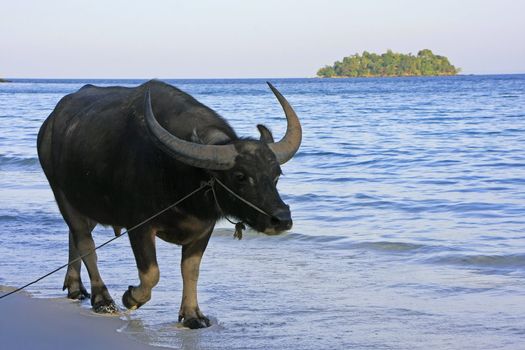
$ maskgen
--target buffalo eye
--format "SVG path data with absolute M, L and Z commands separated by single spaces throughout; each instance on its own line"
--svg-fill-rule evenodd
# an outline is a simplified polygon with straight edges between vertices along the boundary
M 242 183 L 246 182 L 247 178 L 245 174 L 242 172 L 235 172 L 234 175 L 236 181 L 240 183 Z

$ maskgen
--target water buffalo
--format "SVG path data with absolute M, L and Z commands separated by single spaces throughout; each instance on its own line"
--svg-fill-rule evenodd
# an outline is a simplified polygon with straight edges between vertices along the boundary
M 68 267 L 64 283 L 69 298 L 80 299 L 91 296 L 91 304 L 96 312 L 109 313 L 118 311 L 98 271 L 96 253 L 86 254 L 95 248 L 91 233 L 97 224 L 113 226 L 117 235 L 121 228 L 130 228 L 165 208 L 211 179 L 217 179 L 235 193 L 262 209 L 266 215 L 245 204 L 221 186 L 215 186 L 216 201 L 212 191 L 200 191 L 180 204 L 129 233 L 129 237 L 137 265 L 140 284 L 127 290 L 122 297 L 123 304 L 130 309 L 138 308 L 151 299 L 151 290 L 159 281 L 159 270 L 156 259 L 155 236 L 182 246 L 181 270 L 183 279 L 183 291 L 179 317 L 188 328 L 209 327 L 209 321 L 200 310 L 197 301 L 197 284 L 200 262 L 216 222 L 223 216 L 235 217 L 260 232 L 274 234 L 292 228 L 290 209 L 280 198 L 276 185 L 281 172 L 280 165 L 292 158 L 301 144 L 301 126 L 296 114 L 285 98 L 269 83 L 271 89 L 283 108 L 287 119 L 287 132 L 280 141 L 274 142 L 272 135 L 266 127 L 259 125 L 260 139 L 239 138 L 229 124 L 215 112 L 181 90 L 160 81 L 153 80 L 134 88 L 85 86 L 76 92 L 62 98 L 40 129 L 37 142 L 39 159 L 62 215 L 69 228 L 69 262 L 87 254 L 82 260 L 88 270 L 91 286 L 91 295 L 85 289 L 80 277 L 81 261 L 75 262 Z

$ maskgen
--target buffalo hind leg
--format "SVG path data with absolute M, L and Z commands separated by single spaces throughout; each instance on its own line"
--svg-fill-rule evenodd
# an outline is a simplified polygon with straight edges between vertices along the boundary
M 91 304 L 95 312 L 100 313 L 114 313 L 118 312 L 118 308 L 111 297 L 100 275 L 97 264 L 97 256 L 95 250 L 95 244 L 92 237 L 91 232 L 96 225 L 96 223 L 78 212 L 67 200 L 61 191 L 54 191 L 58 206 L 70 230 L 73 243 L 79 256 L 83 256 L 82 260 L 87 268 L 90 280 L 91 288 Z M 73 267 L 67 271 L 75 274 L 78 267 Z M 70 256 L 75 254 L 74 252 L 70 252 Z
M 204 237 L 189 244 L 183 245 L 182 249 L 181 270 L 183 281 L 183 290 L 182 301 L 179 313 L 179 323 L 184 319 L 183 325 L 192 329 L 209 327 L 210 323 L 209 319 L 203 315 L 199 308 L 197 298 L 197 285 L 201 260 L 208 243 L 212 230 L 210 230 Z
M 82 261 L 81 260 L 74 242 L 71 230 L 69 232 L 69 265 L 65 277 L 63 287 L 64 291 L 67 287 L 68 293 L 68 299 L 82 300 L 90 297 L 90 295 L 85 288 L 81 280 L 81 273 L 80 275 Z
M 145 227 L 136 229 L 128 233 L 130 241 L 137 265 L 139 275 L 140 283 L 138 287 L 129 286 L 128 290 L 123 294 L 122 301 L 126 308 L 133 310 L 138 308 L 147 302 L 151 299 L 151 292 L 154 286 L 158 283 L 160 275 L 156 257 L 155 239 L 156 235 L 155 230 L 150 227 Z

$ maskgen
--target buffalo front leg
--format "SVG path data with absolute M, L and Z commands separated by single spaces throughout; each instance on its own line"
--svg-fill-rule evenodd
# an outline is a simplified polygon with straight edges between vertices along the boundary
M 212 231 L 210 230 L 204 237 L 189 244 L 184 245 L 182 249 L 181 270 L 183 281 L 183 290 L 182 301 L 179 313 L 179 322 L 184 320 L 183 324 L 187 327 L 193 329 L 209 327 L 210 323 L 209 319 L 203 315 L 199 308 L 197 298 L 197 285 L 201 260 L 208 243 Z
M 129 286 L 128 290 L 123 294 L 122 301 L 127 308 L 133 310 L 138 308 L 151 299 L 151 292 L 153 287 L 158 283 L 160 275 L 156 258 L 155 235 L 155 230 L 149 227 L 137 229 L 129 233 L 129 237 L 137 265 L 140 283 L 137 287 Z

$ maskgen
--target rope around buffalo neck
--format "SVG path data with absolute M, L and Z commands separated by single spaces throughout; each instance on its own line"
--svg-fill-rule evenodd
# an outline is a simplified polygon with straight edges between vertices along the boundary
M 201 186 L 169 206 L 146 219 L 131 228 L 103 243 L 86 253 L 40 277 L 35 280 L 20 287 L 12 291 L 0 296 L 0 300 L 8 296 L 16 293 L 36 283 L 68 266 L 77 262 L 113 241 L 136 229 L 141 226 L 162 214 L 181 203 L 206 187 L 210 187 L 212 191 L 216 205 L 223 215 L 225 215 L 220 206 L 215 192 L 214 185 L 215 182 L 219 183 L 222 187 L 235 197 L 254 209 L 265 215 L 270 216 L 270 215 L 250 202 L 238 195 L 224 184 L 218 178 L 212 178 L 211 180 L 202 183 Z M 235 223 L 225 216 L 226 219 L 231 223 L 235 225 L 235 229 L 234 238 L 238 238 L 240 240 L 242 237 L 242 231 L 247 227 L 241 222 Z
M 225 213 L 222 209 L 218 201 L 214 186 L 211 186 L 211 189 L 215 203 L 220 212 L 228 222 L 229 222 L 235 226 L 235 229 L 233 237 L 239 240 L 243 239 L 242 238 L 242 233 L 246 228 L 246 227 L 242 221 L 238 222 L 235 222 L 230 219 Z
M 242 233 L 246 228 L 245 224 L 241 221 L 239 222 L 235 222 L 228 218 L 225 213 L 222 209 L 219 203 L 213 184 L 212 183 L 211 188 L 216 204 L 218 208 L 224 216 L 226 220 L 235 226 L 234 238 L 241 240 L 242 238 Z M 218 179 L 216 177 L 211 181 L 216 181 L 220 185 L 232 195 L 250 207 L 263 214 L 272 217 L 270 215 L 252 203 L 246 200 L 237 194 Z

